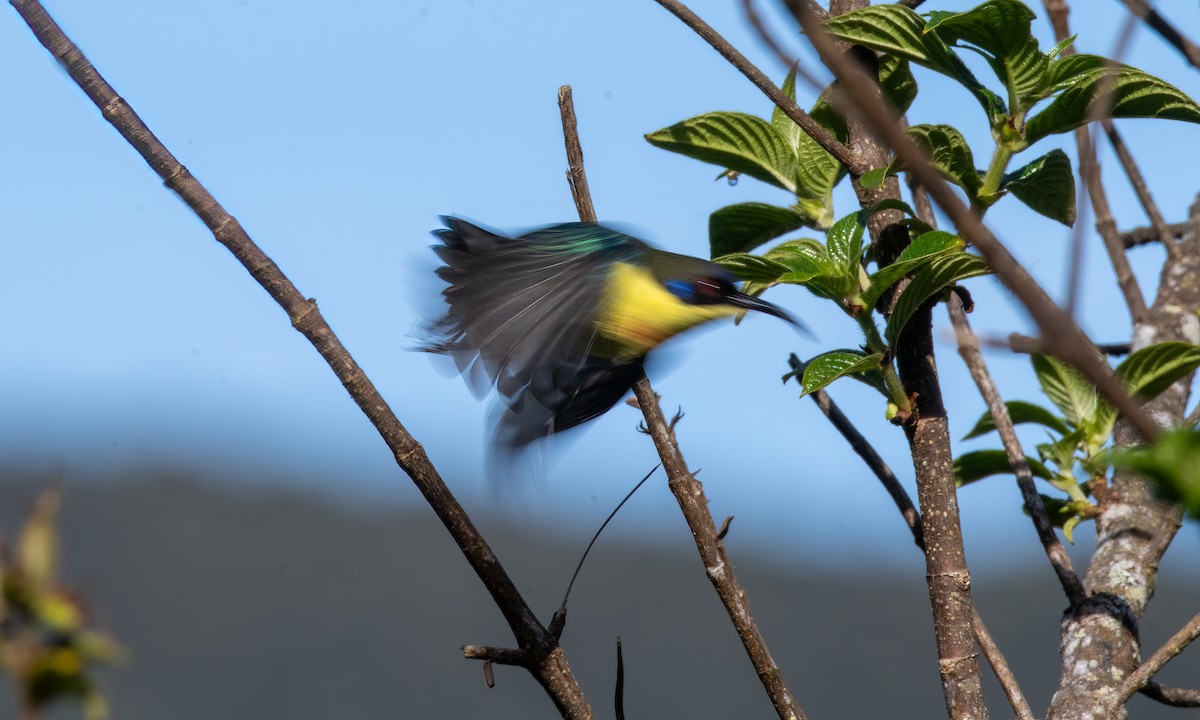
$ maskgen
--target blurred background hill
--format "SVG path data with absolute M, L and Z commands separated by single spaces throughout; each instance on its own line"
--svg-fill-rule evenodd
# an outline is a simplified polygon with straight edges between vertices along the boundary
M 68 478 L 61 517 L 67 581 L 79 585 L 99 628 L 114 633 L 131 652 L 128 665 L 101 673 L 116 718 L 414 718 L 554 718 L 553 707 L 524 671 L 497 667 L 495 689 L 485 688 L 480 663 L 463 659 L 459 647 L 466 643 L 508 646 L 512 640 L 490 600 L 432 514 L 398 507 L 336 506 L 280 489 L 233 490 L 187 472 L 158 468 L 111 479 Z M 806 711 L 816 718 L 935 717 L 943 713 L 921 560 L 914 549 L 909 560 L 889 566 L 868 563 L 834 572 L 818 558 L 831 547 L 791 548 L 786 564 L 742 543 L 743 529 L 735 518 L 727 545 L 775 656 Z M 648 544 L 632 541 L 618 516 L 594 552 L 574 589 L 563 645 L 598 716 L 611 718 L 616 636 L 623 637 L 626 662 L 626 711 L 629 718 L 770 717 L 772 712 L 694 552 L 684 544 Z M 977 604 L 1035 707 L 1045 707 L 1057 673 L 1056 625 L 1064 602 L 1049 568 L 975 573 Z M 482 520 L 495 549 L 543 619 L 552 614 L 587 537 L 533 531 L 512 520 Z M 1193 565 L 1168 554 L 1154 605 L 1143 628 L 1145 642 L 1154 648 L 1200 607 L 1200 588 Z M 29 477 L 9 470 L 0 480 L 0 522 L 9 529 L 33 502 L 39 486 Z M 1186 685 L 1200 675 L 1200 655 L 1189 650 L 1168 666 L 1161 680 Z M 1200 718 L 1200 714 L 1135 698 L 1131 718 Z M 993 717 L 1012 716 L 987 673 Z M 8 686 L 0 685 L 0 718 L 13 707 Z M 75 707 L 52 717 L 77 717 Z

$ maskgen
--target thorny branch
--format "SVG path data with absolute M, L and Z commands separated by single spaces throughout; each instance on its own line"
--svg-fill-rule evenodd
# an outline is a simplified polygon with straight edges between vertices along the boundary
M 156 137 L 127 102 L 122 99 L 36 0 L 9 0 L 34 34 L 113 126 L 131 144 L 171 190 L 175 191 L 287 314 L 295 328 L 311 342 L 392 451 L 398 465 L 408 474 L 445 526 L 503 614 L 518 642 L 526 666 L 548 693 L 563 717 L 588 719 L 593 716 L 559 646 L 535 616 L 480 533 L 449 490 L 421 446 L 406 429 L 328 325 L 313 300 L 305 298 L 277 265 L 254 243 L 242 227 Z
M 724 606 L 770 700 L 782 720 L 806 720 L 807 717 L 788 688 L 750 612 L 748 600 L 735 575 L 724 545 L 723 536 L 713 521 L 702 486 L 686 465 L 673 431 L 675 421 L 668 421 L 663 414 L 656 394 L 644 374 L 632 387 L 644 417 L 646 430 L 653 440 L 668 478 L 669 488 L 675 496 L 692 533 L 707 574 Z M 559 90 L 559 102 L 567 151 L 571 188 L 587 188 L 581 145 L 579 141 L 569 85 Z M 596 217 L 589 198 L 575 198 L 581 221 L 594 222 Z

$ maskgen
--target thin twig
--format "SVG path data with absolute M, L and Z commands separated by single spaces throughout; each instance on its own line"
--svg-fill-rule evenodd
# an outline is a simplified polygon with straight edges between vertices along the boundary
M 1080 327 L 1052 301 L 1045 291 L 997 238 L 983 225 L 979 216 L 963 203 L 928 160 L 927 155 L 904 134 L 899 119 L 871 90 L 871 82 L 857 66 L 837 52 L 834 42 L 825 30 L 809 16 L 802 16 L 806 32 L 824 61 L 842 83 L 846 96 L 859 108 L 862 117 L 876 134 L 891 148 L 923 185 L 954 224 L 960 235 L 968 242 L 978 248 L 1001 281 L 1015 294 L 1036 322 L 1054 354 L 1075 367 L 1086 378 L 1129 419 L 1143 436 L 1152 442 L 1162 431 L 1113 375 L 1111 370 L 1088 348 L 1092 345 Z
M 824 90 L 824 85 L 800 63 L 798 59 L 784 50 L 764 23 L 754 4 L 754 0 L 743 0 L 742 4 L 747 20 L 763 42 L 772 52 L 780 63 L 786 67 L 794 69 L 796 77 L 804 81 L 809 87 L 818 92 Z
M 1085 124 L 1074 131 L 1079 161 L 1080 180 L 1086 191 L 1095 215 L 1095 226 L 1103 241 L 1123 296 L 1133 321 L 1138 322 L 1146 316 L 1147 304 L 1125 253 L 1125 249 L 1114 220 L 1105 190 L 1094 141 L 1089 125 Z M 1089 113 L 1091 120 L 1107 120 L 1115 95 L 1111 86 L 1116 81 L 1106 76 L 1107 81 L 1095 93 L 1103 99 Z M 1119 57 L 1127 45 L 1135 24 L 1129 21 L 1123 28 L 1113 53 L 1113 57 Z M 1054 23 L 1056 39 L 1061 42 L 1070 35 L 1060 10 L 1063 21 Z M 1070 270 L 1076 277 L 1083 271 L 1077 257 Z M 1073 44 L 1062 51 L 1064 56 L 1076 54 Z M 1072 286 L 1077 288 L 1078 282 L 1073 278 Z
M 1162 239 L 1159 230 L 1152 226 L 1141 226 L 1121 233 L 1121 238 L 1123 245 L 1127 249 L 1151 243 Z M 1180 222 L 1178 223 L 1166 223 L 1165 228 L 1167 236 L 1173 241 L 1179 240 L 1188 230 L 1192 225 L 1188 222 Z
M 870 443 L 841 411 L 823 389 L 809 395 L 852 448 L 864 461 L 892 498 L 909 527 L 916 545 L 919 549 L 924 550 L 923 528 L 920 514 L 913 505 L 911 499 L 890 468 Z M 973 635 L 981 651 L 987 659 L 1003 689 L 1017 717 L 1023 720 L 1032 720 L 1032 714 L 1020 688 L 1003 655 L 987 630 L 981 616 L 973 609 L 971 623 Z M 802 367 L 801 361 L 794 354 L 789 357 L 789 364 L 795 372 Z
M 567 177 L 572 195 L 582 221 L 594 223 L 598 221 L 592 201 L 583 163 L 583 154 L 579 141 L 571 87 L 563 84 L 558 90 L 558 101 L 564 132 L 564 139 L 568 164 Z
M 1200 614 L 1197 614 L 1176 633 L 1148 659 L 1129 675 L 1121 685 L 1120 690 L 1120 702 L 1124 703 L 1150 681 L 1156 673 L 1160 671 L 1164 665 L 1185 649 L 1194 640 L 1200 636 Z
M 1018 720 L 1036 720 L 1016 678 L 999 648 L 985 626 L 977 610 L 973 609 L 972 620 L 972 627 L 975 639 L 982 653 L 990 665 Z
M 1104 119 L 1101 124 L 1148 218 L 1157 238 L 1163 245 L 1169 257 L 1173 258 L 1178 253 L 1178 249 L 1161 213 L 1150 192 L 1137 164 L 1118 130 L 1110 119 Z M 1123 249 L 1128 247 L 1126 236 L 1118 233 L 1119 243 Z
M 1173 25 L 1164 18 L 1144 0 L 1121 0 L 1130 12 L 1143 20 L 1169 44 L 1175 48 L 1184 56 L 1185 60 L 1196 68 L 1200 68 L 1200 47 L 1187 38 Z
M 988 408 L 1013 470 L 1024 502 L 1047 556 L 1072 607 L 1078 606 L 1085 598 L 1084 588 L 1073 568 L 1071 560 L 1056 534 L 1041 497 L 1036 489 L 1030 469 L 1006 406 L 1001 398 L 979 349 L 979 345 L 959 300 L 953 296 L 948 303 L 949 314 L 956 331 L 959 352 Z
M 851 174 L 857 176 L 871 168 L 862 167 L 861 162 L 851 151 L 827 130 L 801 109 L 735 48 L 710 26 L 678 0 L 655 0 L 677 17 L 707 42 L 741 72 L 806 133 L 849 170 Z
M 649 479 L 661 465 L 655 465 L 622 499 L 609 514 L 596 531 L 585 549 L 571 577 L 556 615 L 565 615 L 569 597 L 574 584 L 592 548 L 608 525 L 628 501 Z
M 591 718 L 592 713 L 557 644 L 533 613 L 480 533 L 440 477 L 421 446 L 404 427 L 357 362 L 350 355 L 321 314 L 313 300 L 307 299 L 248 235 L 242 227 L 156 137 L 125 100 L 121 98 L 36 0 L 9 0 L 39 40 L 119 132 L 164 181 L 167 187 L 176 192 L 211 230 L 215 239 L 225 246 L 286 312 L 294 327 L 312 343 L 387 444 L 400 467 L 408 474 L 445 526 L 503 614 L 515 636 L 526 665 L 544 687 L 564 717 Z
M 707 574 L 723 604 L 770 699 L 781 719 L 806 720 L 806 715 L 795 700 L 750 613 L 747 596 L 733 572 L 733 568 L 708 508 L 708 502 L 701 485 L 688 469 L 680 451 L 673 430 L 673 423 L 666 420 L 656 395 L 644 373 L 632 386 L 644 418 L 646 430 L 653 440 L 668 478 L 669 488 L 675 496 L 692 533 Z M 572 187 L 587 187 L 581 149 L 575 125 L 573 107 L 562 111 L 564 134 L 577 136 L 566 141 L 568 153 L 574 148 L 578 154 L 568 158 L 572 174 Z M 594 209 L 589 219 L 590 203 L 576 202 L 581 220 L 594 219 Z M 570 105 L 571 95 L 560 90 L 560 101 Z
M 1200 690 L 1165 686 L 1150 680 L 1139 692 L 1145 696 L 1168 706 L 1188 708 L 1200 707 Z
M 920 548 L 924 549 L 924 542 L 920 516 L 911 499 L 892 470 L 867 439 L 844 414 L 828 394 L 823 389 L 808 395 L 831 423 L 847 441 L 855 453 L 859 455 L 880 481 L 900 512 L 913 537 L 915 544 Z M 799 372 L 803 367 L 803 362 L 793 353 L 789 358 L 789 364 L 794 372 Z M 802 379 L 797 374 L 797 383 Z

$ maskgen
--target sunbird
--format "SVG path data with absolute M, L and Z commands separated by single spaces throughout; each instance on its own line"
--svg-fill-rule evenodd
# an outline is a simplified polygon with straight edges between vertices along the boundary
M 440 242 L 432 248 L 444 264 L 436 274 L 449 285 L 441 292 L 448 308 L 430 329 L 433 339 L 423 350 L 449 355 L 477 394 L 484 394 L 494 385 L 503 405 L 496 428 L 496 444 L 514 449 L 596 418 L 617 404 L 641 375 L 647 354 L 676 334 L 706 322 L 754 309 L 799 325 L 780 307 L 738 290 L 736 277 L 728 270 L 707 260 L 659 250 L 636 238 L 598 224 L 577 222 L 554 225 L 509 238 L 454 217 L 443 217 L 446 227 L 433 232 Z

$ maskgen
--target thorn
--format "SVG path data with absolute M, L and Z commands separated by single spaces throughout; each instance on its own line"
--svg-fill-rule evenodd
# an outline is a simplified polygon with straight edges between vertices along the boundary
M 669 432 L 673 433 L 678 422 L 684 418 L 685 414 L 682 410 L 681 406 L 677 406 L 677 412 L 669 423 L 668 428 Z
M 717 537 L 718 540 L 724 540 L 728 533 L 734 516 L 730 515 L 725 518 L 718 532 Z

